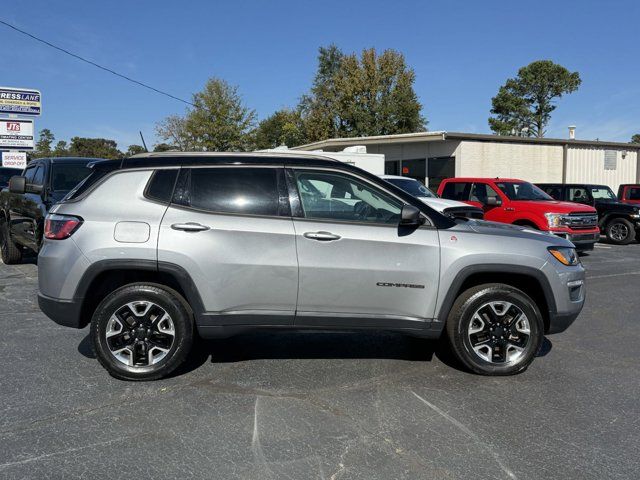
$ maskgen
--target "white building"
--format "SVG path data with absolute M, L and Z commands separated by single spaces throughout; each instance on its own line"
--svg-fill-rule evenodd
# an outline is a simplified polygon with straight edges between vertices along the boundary
M 462 133 L 438 131 L 382 136 L 347 138 L 334 138 L 297 147 L 293 150 L 337 152 L 352 146 L 365 145 L 368 153 L 385 154 L 385 173 L 408 176 L 424 181 L 432 190 L 436 190 L 441 180 L 450 177 L 507 177 L 524 179 L 533 182 L 585 182 L 609 185 L 616 192 L 620 183 L 631 183 L 640 182 L 640 145 L 614 142 L 567 139 L 534 138 Z

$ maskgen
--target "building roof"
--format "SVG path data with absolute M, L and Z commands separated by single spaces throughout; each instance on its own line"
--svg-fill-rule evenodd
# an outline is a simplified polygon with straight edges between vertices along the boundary
M 623 148 L 632 150 L 636 149 L 640 150 L 640 144 L 594 140 L 543 138 L 511 136 L 441 131 L 429 131 L 423 132 L 388 135 L 342 138 L 333 138 L 294 147 L 290 150 L 314 150 L 328 148 L 337 148 L 355 145 L 367 145 L 408 143 L 453 140 L 460 140 L 484 142 L 494 142 L 555 145 L 566 145 L 573 146 Z

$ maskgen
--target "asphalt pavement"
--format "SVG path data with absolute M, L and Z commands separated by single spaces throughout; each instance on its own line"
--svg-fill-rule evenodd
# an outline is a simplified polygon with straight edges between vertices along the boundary
M 582 260 L 587 270 L 588 300 L 582 315 L 567 332 L 547 337 L 539 356 L 524 374 L 505 378 L 480 377 L 460 370 L 434 343 L 389 333 L 254 333 L 203 344 L 186 367 L 169 379 L 148 383 L 130 383 L 112 379 L 93 357 L 87 330 L 75 330 L 57 326 L 37 309 L 37 268 L 34 263 L 0 268 L 0 479 L 136 478 L 279 479 L 632 479 L 640 477 L 640 347 L 640 243 L 624 247 L 600 245 Z

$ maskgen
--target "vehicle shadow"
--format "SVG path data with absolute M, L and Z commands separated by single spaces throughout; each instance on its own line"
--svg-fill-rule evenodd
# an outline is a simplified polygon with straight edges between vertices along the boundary
M 300 332 L 293 331 L 276 333 L 262 332 L 247 333 L 224 339 L 208 340 L 197 339 L 188 358 L 170 377 L 180 376 L 198 369 L 208 362 L 215 363 L 237 363 L 254 360 L 275 359 L 377 359 L 400 360 L 416 362 L 432 361 L 434 356 L 447 366 L 462 371 L 468 371 L 453 355 L 445 340 L 429 340 L 391 332 Z M 89 333 L 78 344 L 78 352 L 88 358 L 95 359 Z M 536 357 L 546 356 L 552 349 L 552 342 L 546 336 Z

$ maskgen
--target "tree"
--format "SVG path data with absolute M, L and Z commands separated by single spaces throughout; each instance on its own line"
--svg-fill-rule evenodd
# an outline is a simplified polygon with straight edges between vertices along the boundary
M 269 149 L 284 145 L 291 147 L 305 143 L 304 128 L 300 111 L 285 108 L 281 110 L 277 111 L 267 118 L 261 121 L 255 130 L 253 139 L 255 148 L 260 149 Z
M 142 146 L 134 144 L 129 146 L 126 153 L 124 154 L 127 156 L 132 156 L 141 153 L 145 153 L 147 150 Z
M 170 145 L 166 143 L 159 143 L 154 146 L 153 152 L 163 152 L 175 150 L 179 150 L 179 149 L 172 145 Z
M 360 58 L 355 54 L 345 55 L 334 45 L 320 49 L 318 60 L 318 69 L 310 93 L 302 98 L 300 105 L 308 141 L 316 141 L 331 137 L 346 137 L 395 134 L 422 131 L 426 130 L 426 120 L 421 114 L 422 107 L 413 88 L 415 72 L 407 66 L 403 55 L 393 50 L 386 50 L 379 56 L 374 48 L 363 50 Z
M 48 157 L 52 156 L 52 144 L 55 139 L 54 135 L 50 130 L 45 128 L 40 131 L 39 138 L 35 145 L 35 148 L 31 156 L 33 158 L 39 158 Z
M 57 157 L 68 156 L 69 154 L 67 143 L 66 141 L 61 140 L 57 142 L 55 147 L 52 153 L 54 157 Z
M 571 72 L 564 67 L 549 60 L 539 60 L 521 68 L 515 78 L 508 79 L 492 100 L 492 106 L 491 113 L 496 116 L 488 118 L 490 127 L 496 134 L 508 134 L 513 131 L 522 132 L 528 136 L 543 137 L 552 113 L 556 108 L 554 101 L 564 95 L 576 91 L 581 84 L 581 80 L 578 72 Z
M 94 138 L 72 137 L 68 151 L 71 156 L 100 158 L 111 159 L 121 158 L 123 155 L 117 148 L 117 143 L 113 140 L 101 138 Z
M 634 134 L 631 139 L 631 143 L 633 143 L 640 144 L 640 134 Z
M 255 112 L 244 105 L 236 87 L 220 79 L 212 78 L 206 84 L 203 90 L 193 95 L 193 102 L 195 108 L 189 109 L 184 117 L 176 115 L 168 117 L 156 126 L 157 134 L 164 140 L 169 141 L 181 150 L 228 151 L 244 151 L 251 148 L 252 144 L 250 133 L 255 124 Z

